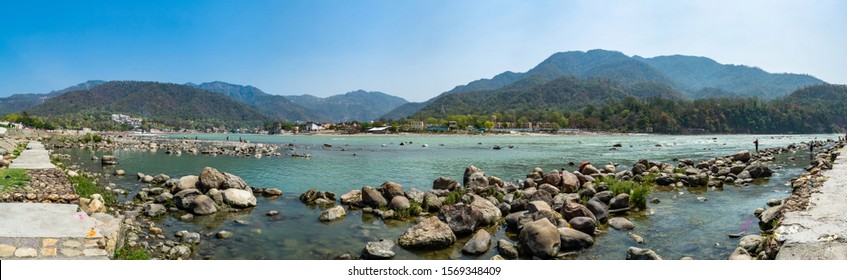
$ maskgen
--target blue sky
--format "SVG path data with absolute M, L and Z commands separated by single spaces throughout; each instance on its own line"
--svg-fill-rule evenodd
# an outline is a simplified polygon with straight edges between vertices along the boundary
M 648 57 L 673 54 L 706 56 L 723 63 L 757 66 L 769 72 L 807 73 L 832 83 L 847 84 L 847 1 L 419 1 L 11 1 L 0 1 L 0 97 L 18 93 L 44 93 L 89 80 L 137 80 L 181 83 L 219 80 L 238 84 L 253 85 L 271 94 L 329 96 L 359 89 L 381 91 L 419 102 L 476 79 L 490 77 L 504 71 L 524 72 L 555 52 L 575 50 L 606 49 Z

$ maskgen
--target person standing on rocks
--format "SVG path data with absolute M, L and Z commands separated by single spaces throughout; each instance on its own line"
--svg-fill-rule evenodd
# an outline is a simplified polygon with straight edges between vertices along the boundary
M 755 150 L 757 154 L 759 151 L 759 140 L 757 139 L 753 142 L 755 145 Z

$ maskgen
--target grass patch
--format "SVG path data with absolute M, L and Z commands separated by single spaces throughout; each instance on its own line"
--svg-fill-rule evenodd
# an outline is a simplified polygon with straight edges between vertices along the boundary
M 445 205 L 449 205 L 454 204 L 460 201 L 461 201 L 461 197 L 465 194 L 464 190 L 460 189 L 457 189 L 457 190 L 450 192 L 447 197 L 444 201 L 443 204 Z
M 406 209 L 400 210 L 395 210 L 395 217 L 400 218 L 404 218 L 415 217 L 419 216 L 422 211 L 422 208 L 420 204 L 412 200 L 410 200 L 410 207 Z
M 70 182 L 74 187 L 77 193 L 80 197 L 89 198 L 94 194 L 100 194 L 102 197 L 106 205 L 113 205 L 116 201 L 116 197 L 111 192 L 107 192 L 101 188 L 96 184 L 92 178 L 84 177 L 86 176 L 78 175 L 80 176 L 72 177 L 68 178 Z
M 640 183 L 632 181 L 620 181 L 609 178 L 601 178 L 600 181 L 607 184 L 609 186 L 609 190 L 616 196 L 620 194 L 625 193 L 630 196 L 630 205 L 643 210 L 647 208 L 647 200 L 653 189 L 653 183 L 655 180 L 655 176 L 651 175 L 652 176 L 645 176 Z
M 11 191 L 15 189 L 22 189 L 32 181 L 27 174 L 26 169 L 0 169 L 0 192 L 6 192 Z
M 674 171 L 674 173 L 681 174 L 685 174 L 685 169 L 683 168 L 675 168 Z
M 25 150 L 27 143 L 19 143 L 16 148 L 16 149 L 12 151 L 12 155 L 16 158 L 21 154 L 23 150 Z
M 129 246 L 125 246 L 120 249 L 116 251 L 114 259 L 119 260 L 149 260 L 150 256 L 148 252 L 142 248 L 130 248 Z

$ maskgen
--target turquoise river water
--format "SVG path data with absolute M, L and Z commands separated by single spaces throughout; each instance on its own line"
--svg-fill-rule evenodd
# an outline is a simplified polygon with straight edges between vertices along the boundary
M 707 135 L 685 136 L 646 135 L 496 136 L 287 136 L 202 134 L 187 136 L 206 140 L 243 139 L 259 143 L 293 144 L 310 148 L 298 148 L 297 153 L 311 153 L 311 160 L 287 156 L 262 158 L 196 155 L 166 155 L 162 149 L 156 152 L 123 150 L 109 152 L 120 159 L 119 167 L 128 173 L 167 174 L 173 177 L 198 174 L 206 165 L 240 176 L 251 186 L 280 188 L 285 195 L 274 199 L 258 196 L 258 206 L 253 210 L 198 217 L 186 223 L 177 219 L 182 213 L 172 213 L 157 223 L 169 234 L 184 229 L 203 232 L 232 231 L 235 237 L 223 241 L 208 236 L 199 246 L 197 259 L 326 259 L 346 253 L 358 256 L 367 242 L 382 239 L 396 239 L 413 223 L 404 221 L 384 221 L 360 211 L 349 211 L 343 220 L 331 223 L 318 222 L 321 209 L 304 205 L 298 199 L 298 195 L 312 187 L 340 195 L 366 185 L 377 187 L 387 180 L 425 191 L 430 190 L 433 180 L 441 175 L 460 180 L 466 166 L 475 165 L 491 175 L 515 182 L 534 168 L 575 170 L 566 163 L 588 161 L 600 166 L 612 162 L 620 164 L 619 169 L 628 169 L 640 158 L 668 163 L 674 158 L 700 160 L 732 154 L 741 150 L 753 150 L 753 140 L 760 139 L 760 148 L 779 147 L 811 140 L 825 140 L 836 135 Z M 727 185 L 720 189 L 695 188 L 657 189 L 650 195 L 661 200 L 660 204 L 648 204 L 649 210 L 626 215 L 636 226 L 633 232 L 645 238 L 645 244 L 637 244 L 626 233 L 610 229 L 596 236 L 594 246 L 573 255 L 573 259 L 623 259 L 628 246 L 649 247 L 668 260 L 688 256 L 698 259 L 727 259 L 739 240 L 728 238 L 729 233 L 759 233 L 756 219 L 751 213 L 769 199 L 786 197 L 791 189 L 785 184 L 808 164 L 808 153 L 780 155 L 771 165 L 776 174 L 769 179 L 744 186 Z M 453 247 L 441 250 L 417 252 L 395 247 L 398 259 L 488 259 L 498 252 L 495 247 L 480 256 L 462 255 L 461 248 L 468 237 L 460 237 Z M 75 149 L 62 151 L 91 171 L 111 172 L 88 158 L 104 153 Z M 129 191 L 127 200 L 145 185 L 136 182 L 134 174 L 120 178 L 111 178 L 112 182 Z M 495 241 L 502 238 L 516 241 L 517 235 L 506 231 L 504 226 L 488 228 Z M 282 214 L 275 218 L 263 215 L 270 210 L 277 210 Z M 616 142 L 623 145 L 619 150 L 609 150 Z M 248 225 L 235 224 L 234 219 L 246 220 Z M 707 202 L 698 201 L 697 196 L 707 197 Z M 495 145 L 504 146 L 502 150 L 491 149 Z M 322 144 L 331 144 L 333 148 L 324 148 Z

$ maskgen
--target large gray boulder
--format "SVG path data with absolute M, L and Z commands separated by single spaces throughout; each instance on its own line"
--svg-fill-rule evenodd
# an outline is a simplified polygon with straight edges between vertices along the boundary
M 351 191 L 345 194 L 340 197 L 341 203 L 348 204 L 357 204 L 361 202 L 362 202 L 362 194 L 361 190 L 351 190 Z
M 732 156 L 732 160 L 735 161 L 748 162 L 751 158 L 752 157 L 750 152 L 748 150 L 744 150 L 738 152 Z
M 203 194 L 197 189 L 185 189 L 187 190 L 180 191 L 173 195 L 173 199 L 177 208 L 185 210 L 189 209 L 192 202 L 195 197 Z
M 463 176 L 463 180 L 462 184 L 463 186 L 468 187 L 470 180 L 470 176 L 475 173 L 483 173 L 484 178 L 484 174 L 481 169 L 478 168 L 472 165 L 469 165 L 465 170 Z
M 230 188 L 222 191 L 223 200 L 226 204 L 232 207 L 237 208 L 245 208 L 257 206 L 257 202 L 256 198 L 252 192 L 241 189 Z
M 514 244 L 504 239 L 500 239 L 497 244 L 498 246 L 498 253 L 503 257 L 506 259 L 517 259 L 519 258 L 518 247 Z
M 382 184 L 378 189 L 380 191 L 387 201 L 389 201 L 397 196 L 404 196 L 403 186 L 397 183 L 388 181 Z
M 610 219 L 609 218 L 608 225 L 611 227 L 618 230 L 630 230 L 635 228 L 635 226 L 633 223 L 626 219 L 621 217 L 615 217 Z
M 560 228 L 558 229 L 561 241 L 561 250 L 568 251 L 572 251 L 579 250 L 591 247 L 594 243 L 593 238 L 589 235 L 585 233 L 575 229 L 571 228 Z
M 323 211 L 319 217 L 319 220 L 325 222 L 333 221 L 339 219 L 343 218 L 346 214 L 346 212 L 342 206 L 338 205 Z
M 368 206 L 376 208 L 384 207 L 388 205 L 388 201 L 384 198 L 380 192 L 370 186 L 366 186 L 361 189 L 362 195 L 362 203 Z
M 144 208 L 144 214 L 150 217 L 155 217 L 166 213 L 167 211 L 163 204 L 147 204 Z
M 490 247 L 491 239 L 491 235 L 487 231 L 483 229 L 479 229 L 467 243 L 463 247 L 462 251 L 467 254 L 474 255 L 480 255 L 486 252 Z
M 739 243 L 739 247 L 742 248 L 751 255 L 754 256 L 758 255 L 764 249 L 765 245 L 765 238 L 760 235 L 746 235 L 740 239 Z
M 558 253 L 560 249 L 561 239 L 560 234 L 556 227 L 547 219 L 541 219 L 536 221 L 526 224 L 521 231 L 519 235 L 519 247 L 521 254 L 532 258 L 532 256 L 544 259 L 550 259 L 555 257 Z
M 596 220 L 596 218 L 592 212 L 586 207 L 578 203 L 574 202 L 567 202 L 562 208 L 560 212 L 565 220 L 569 221 L 576 217 L 587 217 L 593 220 Z
M 594 235 L 594 231 L 596 227 L 596 221 L 588 217 L 582 216 L 584 217 L 575 217 L 568 222 L 572 228 L 579 231 L 589 235 Z
M 766 163 L 762 163 L 757 161 L 747 166 L 744 171 L 749 172 L 751 178 L 755 179 L 760 178 L 770 177 L 773 173 Z
M 586 203 L 586 207 L 593 213 L 597 221 L 601 223 L 606 223 L 608 220 L 608 206 L 602 202 L 597 199 L 593 198 Z
M 410 202 L 406 197 L 402 196 L 394 196 L 389 204 L 389 208 L 391 209 L 398 210 L 404 210 L 410 208 L 411 206 Z
M 381 240 L 376 242 L 368 242 L 363 250 L 362 255 L 364 259 L 389 259 L 395 257 L 395 252 L 392 250 L 395 244 L 392 240 Z
M 434 180 L 433 183 L 432 189 L 439 190 L 444 190 L 453 191 L 459 188 L 461 188 L 460 187 L 457 181 L 453 179 L 446 177 L 439 177 Z
M 618 211 L 622 211 L 628 209 L 629 209 L 630 205 L 629 203 L 630 197 L 628 194 L 622 193 L 616 196 L 610 201 L 609 206 L 610 204 L 609 210 L 613 212 Z
M 502 216 L 500 209 L 490 201 L 482 197 L 473 194 L 473 200 L 470 205 L 474 210 L 479 211 L 482 215 L 480 225 L 484 226 L 496 224 Z
M 453 205 L 448 205 L 442 206 L 439 216 L 445 221 L 455 234 L 463 235 L 473 233 L 478 227 L 484 223 L 483 213 L 475 209 L 469 205 L 461 204 L 457 204 Z
M 223 172 L 224 180 L 221 184 L 219 189 L 223 190 L 232 188 L 237 189 L 246 190 L 250 191 L 250 189 L 246 183 L 239 177 L 235 175 L 229 173 Z
M 187 175 L 189 176 L 184 176 L 180 178 L 173 191 L 175 193 L 185 190 L 190 189 L 196 189 L 199 182 L 199 177 L 195 175 Z
M 226 176 L 220 172 L 216 169 L 211 167 L 205 167 L 201 172 L 198 179 L 199 182 L 198 186 L 201 191 L 205 192 L 213 188 L 220 189 L 221 184 L 226 180 Z
M 204 195 L 199 195 L 194 197 L 189 207 L 189 209 L 193 214 L 198 215 L 206 215 L 214 213 L 218 210 L 216 206 L 214 201 L 208 196 Z
M 422 218 L 419 223 L 409 228 L 399 237 L 398 244 L 403 247 L 409 249 L 439 249 L 448 247 L 456 241 L 456 237 L 450 227 L 435 216 L 427 218 Z
M 564 193 L 573 193 L 578 190 L 580 185 L 580 181 L 578 177 L 572 173 L 564 170 L 561 174 L 562 179 L 561 180 L 561 185 Z

